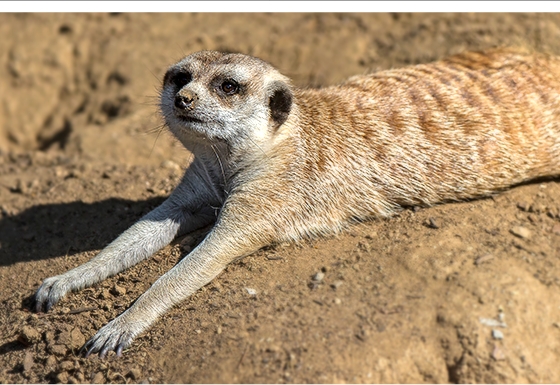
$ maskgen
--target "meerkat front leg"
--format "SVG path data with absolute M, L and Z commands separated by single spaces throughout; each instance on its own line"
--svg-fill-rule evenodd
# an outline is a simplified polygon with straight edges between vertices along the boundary
M 132 306 L 97 332 L 83 347 L 87 356 L 98 351 L 100 357 L 104 357 L 108 351 L 115 350 L 119 356 L 132 342 L 135 337 L 148 328 L 162 315 L 175 305 L 186 299 L 192 294 L 215 278 L 230 262 L 253 252 L 268 243 L 263 226 L 247 226 L 252 221 L 234 216 L 222 215 L 218 222 L 204 240 L 188 255 L 172 269 L 161 277 L 142 295 L 136 300 Z
M 187 171 L 182 181 L 167 200 L 161 205 L 146 215 L 109 245 L 90 261 L 63 274 L 47 278 L 39 288 L 34 297 L 34 309 L 38 312 L 43 310 L 47 311 L 69 292 L 90 286 L 124 270 L 140 262 L 171 242 L 179 234 L 186 233 L 211 223 L 216 217 L 205 212 L 204 208 L 210 205 L 220 205 L 220 199 L 212 185 L 209 174 L 204 165 L 195 161 Z

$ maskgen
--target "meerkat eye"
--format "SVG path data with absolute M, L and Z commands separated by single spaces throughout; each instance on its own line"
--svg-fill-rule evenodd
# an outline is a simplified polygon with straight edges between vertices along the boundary
M 222 83 L 221 87 L 222 91 L 228 95 L 232 95 L 238 92 L 239 88 L 238 84 L 235 82 L 231 80 L 227 80 Z
M 190 83 L 192 79 L 192 75 L 188 72 L 179 72 L 174 75 L 171 80 L 173 84 L 180 88 L 184 87 L 186 84 Z

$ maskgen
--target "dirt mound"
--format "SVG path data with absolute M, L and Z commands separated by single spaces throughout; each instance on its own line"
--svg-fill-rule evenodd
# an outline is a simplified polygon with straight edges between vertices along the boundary
M 167 66 L 186 54 L 203 49 L 238 51 L 262 57 L 302 86 L 329 85 L 363 72 L 431 61 L 463 50 L 516 45 L 560 55 L 560 15 L 550 14 L 0 14 L 0 77 L 3 91 L 0 96 L 0 383 L 46 382 L 81 383 L 124 382 L 560 382 L 557 364 L 560 359 L 560 184 L 555 180 L 520 186 L 493 198 L 407 211 L 394 218 L 359 225 L 336 237 L 269 248 L 235 263 L 210 284 L 163 317 L 118 360 L 111 352 L 107 360 L 81 358 L 77 351 L 88 337 L 127 307 L 204 236 L 203 231 L 184 237 L 143 263 L 93 287 L 67 296 L 48 315 L 28 312 L 29 299 L 43 279 L 84 263 L 146 212 L 160 204 L 178 182 L 190 155 L 164 131 L 157 110 L 159 85 Z

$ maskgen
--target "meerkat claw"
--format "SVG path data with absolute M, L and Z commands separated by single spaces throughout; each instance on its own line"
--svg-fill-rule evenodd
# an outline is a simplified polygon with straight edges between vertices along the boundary
M 99 358 L 103 359 L 104 358 L 105 358 L 108 351 L 111 350 L 107 346 L 103 348 L 99 353 Z
M 110 351 L 115 351 L 117 356 L 121 358 L 123 350 L 128 347 L 136 334 L 139 330 L 134 330 L 134 324 L 128 323 L 121 319 L 116 318 L 102 328 L 92 337 L 85 343 L 82 349 L 85 353 L 86 358 L 93 354 L 98 353 L 99 358 L 105 358 Z

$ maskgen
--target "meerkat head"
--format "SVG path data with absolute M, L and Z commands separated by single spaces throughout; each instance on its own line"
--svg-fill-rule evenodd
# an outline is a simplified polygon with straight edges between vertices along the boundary
M 209 143 L 218 141 L 225 142 L 232 146 L 240 146 L 264 141 L 272 136 L 287 119 L 291 110 L 293 96 L 289 79 L 282 75 L 271 65 L 259 59 L 241 54 L 230 54 L 212 51 L 201 51 L 188 56 L 169 68 L 164 77 L 161 98 L 161 109 L 166 122 L 173 134 L 184 143 L 205 141 Z

